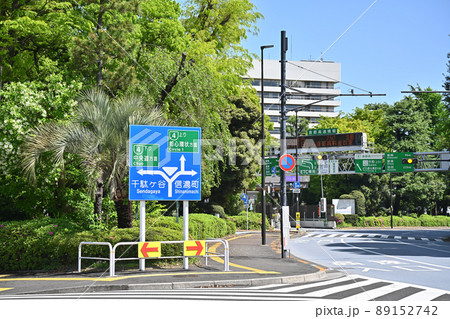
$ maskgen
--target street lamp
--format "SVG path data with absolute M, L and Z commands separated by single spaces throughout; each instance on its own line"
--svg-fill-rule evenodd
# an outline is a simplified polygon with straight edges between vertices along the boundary
M 272 45 L 261 46 L 261 105 L 262 127 L 262 147 L 261 156 L 262 160 L 261 167 L 261 173 L 262 181 L 261 185 L 262 191 L 262 227 L 261 231 L 262 241 L 262 245 L 266 245 L 266 212 L 265 189 L 265 135 L 264 112 L 264 57 L 263 55 L 264 49 L 275 47 Z

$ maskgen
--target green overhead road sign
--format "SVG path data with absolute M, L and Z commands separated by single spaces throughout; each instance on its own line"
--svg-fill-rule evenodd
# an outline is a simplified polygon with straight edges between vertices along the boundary
M 278 158 L 265 158 L 265 175 L 268 176 L 277 175 L 275 176 L 280 176 L 280 167 L 278 162 Z
M 382 162 L 383 154 L 355 154 L 355 173 L 382 173 Z
M 385 171 L 386 173 L 391 172 L 391 173 L 402 172 L 414 172 L 414 167 L 413 163 L 410 164 L 406 162 L 407 163 L 402 163 L 402 159 L 406 159 L 411 158 L 411 160 L 414 156 L 413 152 L 395 152 L 391 153 L 385 153 Z
M 331 128 L 327 129 L 310 129 L 307 131 L 308 135 L 321 135 L 332 134 L 336 134 L 338 133 L 338 129 L 336 128 Z
M 301 175 L 317 175 L 318 173 L 318 164 L 316 160 L 310 159 L 298 159 L 297 163 L 298 167 L 298 174 Z

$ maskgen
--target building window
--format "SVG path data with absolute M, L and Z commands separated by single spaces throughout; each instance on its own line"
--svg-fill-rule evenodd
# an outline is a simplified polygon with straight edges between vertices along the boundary
M 274 92 L 264 92 L 264 98 L 273 98 L 278 99 L 280 97 L 280 93 Z

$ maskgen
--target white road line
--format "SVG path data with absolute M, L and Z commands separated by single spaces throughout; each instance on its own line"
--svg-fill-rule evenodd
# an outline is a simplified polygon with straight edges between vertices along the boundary
M 344 298 L 341 300 L 347 300 L 351 299 L 353 301 L 368 301 L 393 292 L 395 291 L 410 286 L 405 284 L 399 283 L 393 283 L 390 285 L 367 291 L 364 293 L 362 293 Z M 378 280 L 378 282 L 389 282 L 391 281 Z
M 310 293 L 302 294 L 303 296 L 312 297 L 323 297 L 327 295 L 346 291 L 354 288 L 358 288 L 367 285 L 375 283 L 381 281 L 378 279 L 368 279 L 366 280 L 361 282 L 357 282 L 343 286 L 328 288 Z M 366 300 L 369 299 L 366 295 Z
M 409 296 L 400 300 L 403 302 L 404 301 L 430 301 L 442 295 L 447 293 L 449 295 L 450 291 L 440 290 L 427 288 L 425 291 L 422 291 Z
M 307 289 L 307 288 L 320 286 L 338 283 L 344 281 L 350 280 L 353 278 L 349 276 L 347 276 L 335 279 L 326 281 L 318 282 L 302 285 L 296 285 L 292 287 L 287 287 L 273 290 L 277 292 L 281 292 L 285 293 L 299 290 L 303 289 Z
M 346 245 L 354 248 L 358 249 L 377 255 L 386 256 L 392 258 L 410 262 L 412 263 L 421 264 L 429 266 L 442 268 L 446 269 L 450 269 L 450 267 L 439 265 L 428 263 L 418 261 L 400 257 L 392 255 L 384 254 L 376 252 L 372 250 L 362 248 L 348 243 L 343 240 L 345 239 L 341 239 L 341 242 Z

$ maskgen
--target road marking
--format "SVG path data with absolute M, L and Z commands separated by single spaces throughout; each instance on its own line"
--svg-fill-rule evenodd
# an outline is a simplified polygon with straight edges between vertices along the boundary
M 12 289 L 14 288 L 0 288 L 0 292 Z
M 230 262 L 229 265 L 230 266 L 247 270 L 257 273 L 262 274 L 280 274 L 279 272 L 271 271 L 267 271 L 236 264 Z M 208 252 L 215 253 L 217 248 L 221 245 L 221 243 L 217 243 L 210 247 L 209 246 Z M 247 234 L 249 235 L 245 235 L 234 237 L 227 240 L 229 241 L 237 239 L 253 236 L 253 234 Z M 218 257 L 208 257 L 213 260 L 222 264 L 224 264 L 224 260 L 222 258 Z
M 346 245 L 351 247 L 375 254 L 377 255 L 388 256 L 392 258 L 393 258 L 410 262 L 415 263 L 421 264 L 429 266 L 442 268 L 446 269 L 450 269 L 450 267 L 428 263 L 418 261 L 400 257 L 386 254 L 379 253 L 371 250 L 366 249 L 356 246 L 350 244 L 344 241 L 346 240 L 342 239 L 341 238 L 341 242 Z

